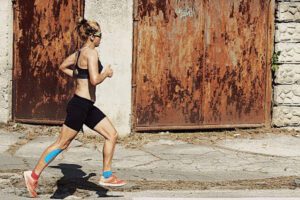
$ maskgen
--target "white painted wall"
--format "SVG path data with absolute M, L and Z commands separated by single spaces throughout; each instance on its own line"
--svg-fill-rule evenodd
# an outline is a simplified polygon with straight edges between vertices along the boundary
M 132 68 L 133 22 L 133 0 L 85 0 L 85 18 L 97 21 L 101 27 L 103 35 L 102 42 L 99 48 L 98 47 L 100 58 L 104 66 L 111 64 L 114 71 L 114 75 L 111 79 L 107 79 L 97 87 L 97 97 L 96 106 L 100 108 L 112 121 L 120 135 L 128 135 L 131 130 L 131 123 L 130 119 L 131 115 L 131 88 Z
M 0 0 L 0 39 L 1 48 L 0 49 L 0 121 L 5 123 L 11 119 L 12 97 L 11 98 L 12 92 L 12 66 L 13 58 L 12 60 L 13 30 L 13 15 L 12 4 L 10 0 Z

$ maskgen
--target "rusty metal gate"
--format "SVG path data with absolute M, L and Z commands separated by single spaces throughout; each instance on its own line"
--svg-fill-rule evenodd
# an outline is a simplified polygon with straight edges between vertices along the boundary
M 174 129 L 189 129 L 235 127 L 255 127 L 270 125 L 271 79 L 270 75 L 271 59 L 273 48 L 274 20 L 274 0 L 178 0 L 134 0 L 134 41 L 133 82 L 133 127 L 136 131 Z
M 73 91 L 73 81 L 58 70 L 60 64 L 66 56 L 73 52 L 79 47 L 78 37 L 74 31 L 78 17 L 83 16 L 84 4 L 84 0 L 57 0 L 53 1 L 43 0 L 25 0 L 27 1 L 16 0 L 14 7 L 14 56 L 13 91 L 13 117 L 15 121 L 39 123 L 61 123 L 65 116 L 65 107 L 69 98 Z

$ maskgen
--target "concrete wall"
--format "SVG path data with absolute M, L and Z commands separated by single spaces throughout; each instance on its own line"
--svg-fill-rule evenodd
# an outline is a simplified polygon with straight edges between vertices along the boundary
M 275 47 L 275 51 L 281 51 L 281 55 L 279 57 L 279 70 L 276 72 L 276 76 L 274 90 L 274 103 L 275 105 L 273 109 L 273 123 L 275 126 L 284 127 L 284 126 L 293 127 L 300 126 L 300 42 L 300 0 L 278 0 L 278 4 L 276 12 L 276 24 Z
M 99 52 L 100 58 L 104 65 L 111 64 L 114 71 L 114 75 L 111 79 L 107 79 L 97 87 L 97 99 L 96 104 L 111 120 L 116 127 L 120 135 L 126 135 L 130 133 L 131 129 L 131 124 L 130 120 L 131 112 L 131 90 L 132 60 L 133 18 L 133 0 L 85 0 L 85 18 L 99 21 L 103 34 L 102 42 L 99 48 Z
M 0 31 L 0 42 L 1 46 L 0 51 L 0 121 L 5 123 L 11 119 L 11 109 L 12 101 L 11 97 L 12 91 L 12 55 L 13 23 L 13 17 L 11 1 L 7 0 L 0 0 L 0 20 L 1 24 Z

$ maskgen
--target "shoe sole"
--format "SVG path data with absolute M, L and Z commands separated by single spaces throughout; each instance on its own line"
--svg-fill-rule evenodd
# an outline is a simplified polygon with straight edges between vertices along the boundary
M 38 196 L 34 194 L 33 195 L 33 191 L 31 191 L 30 186 L 28 183 L 27 173 L 26 175 L 26 173 L 28 172 L 24 172 L 23 175 L 24 177 L 27 190 L 32 198 L 34 198 Z
M 99 185 L 103 186 L 116 187 L 120 187 L 126 185 L 126 183 L 117 184 L 113 184 L 109 183 L 99 182 Z

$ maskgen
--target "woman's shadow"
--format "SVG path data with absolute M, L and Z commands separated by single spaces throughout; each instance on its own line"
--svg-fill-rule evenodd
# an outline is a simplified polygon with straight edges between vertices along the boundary
M 95 173 L 91 173 L 87 175 L 84 171 L 81 170 L 82 166 L 74 164 L 60 164 L 57 166 L 49 166 L 52 168 L 56 168 L 60 169 L 64 176 L 60 179 L 57 182 L 57 188 L 53 195 L 49 198 L 54 199 L 63 199 L 75 193 L 77 189 L 81 189 L 91 191 L 95 191 L 99 198 L 100 197 L 121 197 L 123 196 L 118 196 L 106 195 L 109 190 L 99 185 L 89 181 L 90 178 L 97 175 Z

